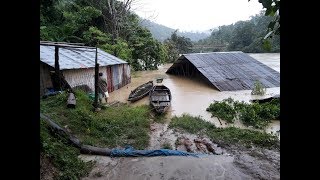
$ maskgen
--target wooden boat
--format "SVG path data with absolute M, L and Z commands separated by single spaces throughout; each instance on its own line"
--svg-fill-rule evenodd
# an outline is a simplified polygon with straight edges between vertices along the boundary
M 143 84 L 139 86 L 132 91 L 131 92 L 128 98 L 128 102 L 129 101 L 133 102 L 143 98 L 143 97 L 147 96 L 149 92 L 150 92 L 153 87 L 153 81 L 149 81 L 149 82 Z
M 163 85 L 155 85 L 150 92 L 149 96 L 150 104 L 155 110 L 158 114 L 163 113 L 171 106 L 171 101 L 172 97 L 170 89 Z

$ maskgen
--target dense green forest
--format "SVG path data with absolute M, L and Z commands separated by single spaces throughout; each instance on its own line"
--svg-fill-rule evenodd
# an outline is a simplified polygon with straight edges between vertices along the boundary
M 159 64 L 164 63 L 167 58 L 167 48 L 160 42 L 153 38 L 149 30 L 139 25 L 139 17 L 130 11 L 131 0 L 121 2 L 114 0 L 107 1 L 101 0 L 40 0 L 40 40 L 74 42 L 80 42 L 92 46 L 96 46 L 108 52 L 129 62 L 134 70 L 147 70 L 156 69 Z
M 130 10 L 131 6 L 132 0 L 125 0 L 121 2 L 113 0 L 40 0 L 40 40 L 47 41 L 72 42 L 84 43 L 90 46 L 96 46 L 128 62 L 131 66 L 133 70 L 152 70 L 157 69 L 158 65 L 168 62 L 174 62 L 180 54 L 194 52 L 229 51 L 239 50 L 245 52 L 279 52 L 280 48 L 280 40 L 279 35 L 275 35 L 268 43 L 262 43 L 262 39 L 266 35 L 269 23 L 272 21 L 273 17 L 265 16 L 262 11 L 259 15 L 253 16 L 249 21 L 239 21 L 234 24 L 221 26 L 213 30 L 210 36 L 197 42 L 193 42 L 189 35 L 183 35 L 176 30 L 172 32 L 160 41 L 156 39 L 154 34 L 145 25 L 141 25 L 141 18 Z
M 156 23 L 146 19 L 142 19 L 140 24 L 148 29 L 149 29 L 153 36 L 153 37 L 162 42 L 169 38 L 170 38 L 171 34 L 176 30 L 169 27 L 159 24 Z M 181 31 L 177 31 L 177 35 L 187 37 L 185 38 L 190 38 L 191 41 L 196 42 L 202 39 L 209 37 L 210 34 L 208 33 L 200 32 L 191 32 Z M 209 30 L 207 31 L 209 32 Z
M 251 17 L 249 21 L 239 21 L 233 24 L 220 26 L 212 31 L 210 37 L 200 40 L 196 43 L 194 43 L 194 47 L 193 52 L 201 52 L 224 51 L 241 51 L 249 53 L 277 52 L 280 52 L 280 35 L 275 35 L 268 41 L 263 41 L 264 37 L 266 36 L 269 24 L 274 18 L 270 16 L 265 16 L 265 12 L 263 10 L 261 13 Z

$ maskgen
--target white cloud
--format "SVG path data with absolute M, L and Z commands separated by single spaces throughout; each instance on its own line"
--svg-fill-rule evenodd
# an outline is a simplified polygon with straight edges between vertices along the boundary
M 247 0 L 134 0 L 136 1 L 132 8 L 139 16 L 146 18 L 169 27 L 183 31 L 204 31 L 222 25 L 227 25 L 235 22 L 241 20 L 248 20 L 251 16 L 259 13 L 262 9 L 262 5 L 256 0 L 250 0 L 250 2 Z

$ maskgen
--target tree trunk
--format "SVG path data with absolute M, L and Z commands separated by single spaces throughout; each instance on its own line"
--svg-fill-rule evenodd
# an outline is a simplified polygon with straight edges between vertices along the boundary
M 66 137 L 69 141 L 70 144 L 79 149 L 81 153 L 86 154 L 99 155 L 110 156 L 111 154 L 111 150 L 108 148 L 104 148 L 96 147 L 88 145 L 83 145 L 80 140 L 55 123 L 48 117 L 40 113 L 40 117 L 44 119 L 50 127 L 51 128 L 56 132 L 64 137 Z

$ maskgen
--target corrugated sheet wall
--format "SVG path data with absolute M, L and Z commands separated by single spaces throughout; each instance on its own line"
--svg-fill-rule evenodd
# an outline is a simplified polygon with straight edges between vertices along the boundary
M 49 66 L 41 62 L 40 63 L 40 96 L 44 95 L 44 92 L 45 94 L 47 88 L 51 88 L 53 87 L 51 79 Z
M 120 65 L 114 65 L 108 68 L 110 68 L 111 72 L 110 71 L 111 78 L 107 77 L 107 67 L 100 67 L 99 72 L 102 72 L 104 78 L 108 79 L 108 86 L 113 86 L 108 88 L 108 91 L 111 92 L 124 86 L 131 82 L 130 67 L 128 64 L 122 64 Z M 63 74 L 66 80 L 70 85 L 72 87 L 79 85 L 85 84 L 89 86 L 93 91 L 94 89 L 94 68 L 90 68 L 88 69 L 63 70 Z
M 94 89 L 94 68 L 89 68 L 87 69 L 81 69 L 67 70 L 63 70 L 63 74 L 66 80 L 72 88 L 73 87 L 85 84 L 89 86 L 93 91 Z M 100 67 L 98 72 L 102 72 L 104 78 L 107 78 L 106 71 L 106 67 Z
M 115 65 L 111 67 L 112 74 L 112 78 L 114 89 L 115 90 L 117 90 L 119 87 L 119 82 L 120 84 L 119 79 L 119 70 L 118 72 L 119 66 L 117 65 Z

